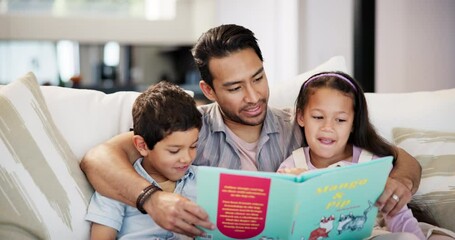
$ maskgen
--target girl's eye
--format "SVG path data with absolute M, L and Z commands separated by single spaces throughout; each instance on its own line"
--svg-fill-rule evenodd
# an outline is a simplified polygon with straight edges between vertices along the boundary
M 337 119 L 337 122 L 346 122 L 346 120 L 344 119 Z
M 319 120 L 324 118 L 321 116 L 313 116 L 313 118 Z

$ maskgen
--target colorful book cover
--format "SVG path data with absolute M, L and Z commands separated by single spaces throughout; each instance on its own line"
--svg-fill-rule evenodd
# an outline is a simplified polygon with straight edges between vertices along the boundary
M 389 172 L 392 167 L 392 157 L 384 157 L 367 162 L 353 165 L 310 171 L 297 176 L 267 172 L 248 171 L 211 167 L 199 167 L 197 177 L 197 202 L 208 212 L 210 220 L 215 223 L 217 228 L 213 230 L 203 229 L 208 233 L 207 237 L 197 239 L 259 239 L 263 240 L 292 239 L 304 240 L 317 239 L 360 239 L 370 236 L 374 225 L 378 210 L 374 204 L 383 191 Z

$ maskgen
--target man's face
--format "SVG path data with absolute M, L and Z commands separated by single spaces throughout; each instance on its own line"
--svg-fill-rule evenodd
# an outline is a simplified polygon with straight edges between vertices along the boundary
M 213 90 L 211 92 L 211 96 L 219 105 L 223 114 L 224 120 L 227 125 L 239 124 L 253 126 L 261 125 L 264 121 L 267 110 L 267 104 L 269 96 L 269 91 L 267 78 L 261 61 L 253 49 L 249 48 L 232 53 L 228 56 L 220 58 L 214 58 L 209 61 L 209 68 L 213 78 Z

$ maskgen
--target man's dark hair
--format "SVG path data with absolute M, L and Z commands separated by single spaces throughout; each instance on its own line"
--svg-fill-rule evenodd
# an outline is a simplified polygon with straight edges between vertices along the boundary
M 202 80 L 204 80 L 213 90 L 213 77 L 210 72 L 208 64 L 211 58 L 222 58 L 240 50 L 250 48 L 254 50 L 262 62 L 263 60 L 262 54 L 258 45 L 257 40 L 252 31 L 239 25 L 230 24 L 228 25 L 223 25 L 210 29 L 201 36 L 193 48 L 192 52 L 196 65 L 200 72 Z
M 176 131 L 185 131 L 194 128 L 200 129 L 202 125 L 202 118 L 201 114 L 197 108 L 194 100 L 191 96 L 178 86 L 169 82 L 163 81 L 149 87 L 148 89 L 138 96 L 134 103 L 132 112 L 134 128 L 134 134 L 142 136 L 147 145 L 150 150 L 154 149 L 155 144 L 163 139 L 167 136 Z

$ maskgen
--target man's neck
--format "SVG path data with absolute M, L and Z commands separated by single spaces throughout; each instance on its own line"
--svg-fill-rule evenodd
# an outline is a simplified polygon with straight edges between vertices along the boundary
M 233 122 L 229 121 L 225 121 L 226 126 L 238 137 L 244 141 L 250 143 L 258 141 L 261 132 L 262 126 L 264 124 L 253 126 L 251 126 Z

